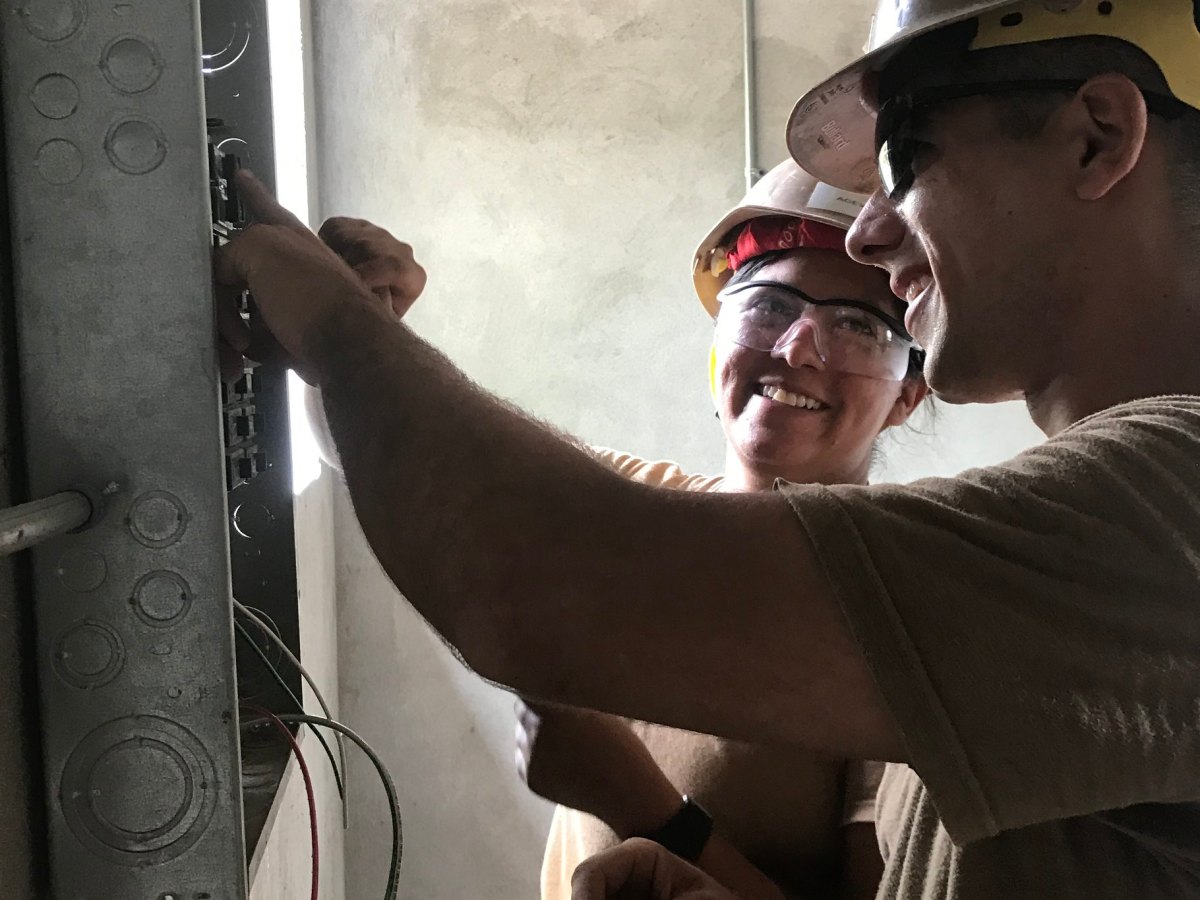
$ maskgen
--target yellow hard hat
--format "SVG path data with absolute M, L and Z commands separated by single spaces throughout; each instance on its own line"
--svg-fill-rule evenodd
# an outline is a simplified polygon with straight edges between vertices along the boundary
M 698 297 L 708 313 L 715 318 L 719 308 L 717 297 L 730 275 L 726 265 L 729 240 L 735 237 L 739 226 L 761 217 L 785 216 L 809 220 L 848 230 L 867 199 L 862 195 L 838 189 L 818 181 L 789 159 L 772 169 L 750 189 L 742 201 L 720 220 L 701 242 L 693 258 L 693 280 Z
M 864 97 L 863 80 L 867 74 L 880 71 L 892 57 L 916 38 L 955 23 L 978 19 L 977 31 L 967 50 L 977 50 L 1074 37 L 1109 37 L 1123 40 L 1141 49 L 1158 65 L 1174 98 L 1200 110 L 1200 0 L 990 0 L 879 0 L 865 55 L 802 97 L 790 117 L 787 138 L 790 152 L 798 163 L 823 181 L 849 191 L 871 192 L 877 184 L 873 99 Z

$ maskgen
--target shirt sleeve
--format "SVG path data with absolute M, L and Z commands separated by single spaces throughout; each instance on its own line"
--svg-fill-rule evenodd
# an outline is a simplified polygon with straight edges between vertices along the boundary
M 705 492 L 719 490 L 724 479 L 718 476 L 690 475 L 675 463 L 668 461 L 647 461 L 631 454 L 605 448 L 591 447 L 590 452 L 598 459 L 626 478 L 652 487 Z
M 899 487 L 782 487 L 807 533 L 904 738 L 911 765 L 925 783 L 949 835 L 960 844 L 1026 825 L 1148 802 L 1178 802 L 1200 796 L 1200 419 L 1200 400 L 1174 399 L 1127 404 L 1092 417 L 1005 465 Z

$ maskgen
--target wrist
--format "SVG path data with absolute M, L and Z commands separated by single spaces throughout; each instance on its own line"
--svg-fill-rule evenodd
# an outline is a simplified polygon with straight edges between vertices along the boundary
M 665 825 L 679 810 L 683 801 L 682 796 L 669 781 L 664 780 L 647 789 L 621 792 L 630 800 L 606 816 L 601 816 L 618 837 L 623 840 L 653 831 Z
M 677 856 L 694 863 L 699 859 L 712 834 L 714 821 L 709 813 L 693 799 L 685 794 L 672 816 L 662 825 L 654 829 L 631 835 L 653 841 Z
M 362 378 L 365 370 L 372 369 L 370 363 L 383 352 L 378 345 L 387 338 L 395 321 L 360 296 L 346 297 L 341 303 L 333 304 L 310 320 L 301 343 L 301 361 L 306 371 L 315 377 L 307 379 L 312 386 L 322 390 L 332 386 L 331 382 Z

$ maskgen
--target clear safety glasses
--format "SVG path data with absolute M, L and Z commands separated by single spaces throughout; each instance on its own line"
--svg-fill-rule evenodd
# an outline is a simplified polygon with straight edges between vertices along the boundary
M 901 322 L 866 302 L 846 299 L 819 300 L 788 284 L 766 280 L 752 280 L 725 288 L 718 297 L 721 303 L 716 325 L 717 335 L 747 348 L 782 356 L 795 341 L 812 341 L 822 366 L 834 371 L 886 380 L 901 381 L 910 371 L 919 370 L 923 356 Z

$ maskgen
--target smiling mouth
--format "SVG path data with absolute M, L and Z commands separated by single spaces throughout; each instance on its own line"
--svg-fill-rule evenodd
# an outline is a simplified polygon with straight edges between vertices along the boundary
M 772 402 L 783 404 L 796 408 L 814 411 L 821 411 L 829 408 L 829 406 L 816 399 L 800 394 L 791 392 L 775 385 L 758 384 L 754 392 Z
M 907 285 L 905 299 L 908 304 L 912 304 L 933 284 L 933 280 L 932 276 L 923 276 L 912 281 Z

